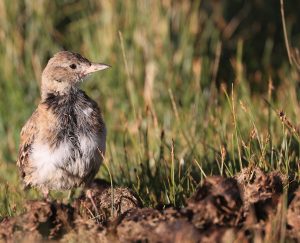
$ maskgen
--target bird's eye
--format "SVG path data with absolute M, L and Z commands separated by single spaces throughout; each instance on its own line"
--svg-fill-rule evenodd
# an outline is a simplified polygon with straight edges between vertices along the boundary
M 76 69 L 76 64 L 71 64 L 69 67 L 73 69 Z

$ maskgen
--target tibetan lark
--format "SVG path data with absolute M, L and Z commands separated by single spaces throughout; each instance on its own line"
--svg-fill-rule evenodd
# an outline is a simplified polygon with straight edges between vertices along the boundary
M 70 190 L 79 186 L 88 187 L 98 171 L 105 153 L 106 133 L 105 124 L 102 117 L 101 111 L 96 102 L 89 97 L 84 91 L 80 90 L 80 84 L 83 79 L 92 73 L 106 69 L 111 66 L 104 64 L 91 62 L 79 54 L 67 51 L 61 51 L 54 55 L 49 61 L 42 74 L 41 89 L 41 100 L 37 108 L 22 129 L 20 137 L 20 144 L 17 164 L 19 168 L 22 179 L 26 187 L 36 187 L 47 197 L 50 190 Z

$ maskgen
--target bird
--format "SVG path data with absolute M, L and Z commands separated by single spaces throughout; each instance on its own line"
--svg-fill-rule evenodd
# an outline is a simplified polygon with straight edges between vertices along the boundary
M 95 72 L 107 69 L 110 65 L 90 61 L 86 58 L 77 53 L 68 51 L 60 51 L 50 58 L 42 73 L 41 82 L 41 99 L 37 107 L 23 127 L 20 134 L 20 141 L 17 165 L 25 188 L 33 187 L 41 191 L 44 197 L 48 198 L 50 191 L 55 190 L 61 191 L 72 190 L 78 187 L 88 187 L 96 175 L 104 158 L 106 145 L 106 128 L 101 110 L 95 101 L 88 96 L 84 91 L 80 89 L 80 85 L 85 78 Z

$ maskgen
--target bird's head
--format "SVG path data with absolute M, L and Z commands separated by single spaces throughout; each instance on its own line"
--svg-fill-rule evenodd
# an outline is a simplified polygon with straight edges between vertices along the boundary
M 41 89 L 42 93 L 42 97 L 50 93 L 55 92 L 61 94 L 66 94 L 73 88 L 77 88 L 79 83 L 86 77 L 91 73 L 109 68 L 111 66 L 104 64 L 91 62 L 87 59 L 81 56 L 80 54 L 67 51 L 60 51 L 53 56 L 49 61 L 42 74 L 42 84 Z

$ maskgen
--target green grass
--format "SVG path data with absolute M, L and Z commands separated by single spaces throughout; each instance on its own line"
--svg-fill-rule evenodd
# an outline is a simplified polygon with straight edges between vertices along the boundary
M 93 76 L 83 84 L 83 89 L 101 105 L 108 131 L 106 158 L 98 176 L 110 180 L 109 171 L 114 185 L 124 185 L 134 189 L 146 206 L 172 204 L 180 207 L 206 176 L 214 175 L 233 176 L 246 166 L 258 166 L 267 171 L 278 170 L 285 174 L 294 173 L 297 180 L 299 175 L 298 165 L 300 150 L 297 133 L 280 120 L 277 110 L 282 110 L 292 124 L 297 124 L 300 113 L 296 90 L 298 75 L 288 64 L 286 60 L 275 70 L 263 72 L 262 86 L 271 88 L 273 75 L 281 80 L 275 89 L 269 88 L 262 92 L 253 92 L 253 82 L 245 64 L 244 50 L 250 51 L 242 37 L 235 44 L 234 53 L 227 58 L 233 75 L 229 80 L 223 80 L 224 67 L 220 56 L 226 47 L 221 31 L 214 21 L 214 15 L 208 13 L 199 0 L 174 5 L 169 1 L 116 1 L 20 1 L 16 4 L 3 0 L 0 4 L 0 189 L 0 217 L 19 214 L 23 209 L 25 199 L 40 197 L 35 190 L 24 192 L 21 188 L 15 163 L 17 154 L 20 129 L 39 102 L 39 85 L 41 72 L 49 57 L 62 48 L 78 52 L 92 60 L 111 64 L 113 68 Z M 273 39 L 267 38 L 262 59 L 265 66 L 270 65 L 271 56 L 276 50 L 269 48 Z M 246 60 L 247 64 L 257 60 Z

